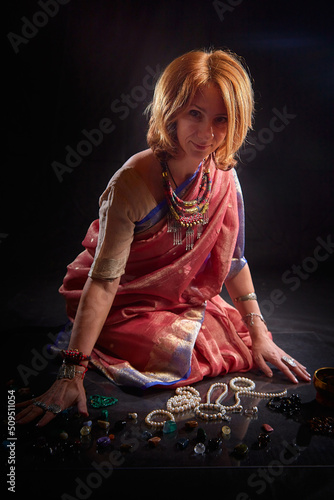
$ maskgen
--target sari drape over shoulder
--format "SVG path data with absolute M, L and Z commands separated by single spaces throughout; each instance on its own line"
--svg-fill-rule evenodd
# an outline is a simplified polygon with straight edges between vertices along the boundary
M 68 316 L 73 322 L 87 276 L 109 279 L 121 276 L 117 294 L 92 354 L 92 363 L 116 384 L 146 388 L 154 385 L 169 386 L 187 385 L 208 377 L 239 371 L 249 371 L 253 366 L 250 335 L 237 310 L 222 299 L 220 295 L 224 281 L 237 274 L 246 262 L 243 255 L 244 237 L 242 195 L 235 171 L 220 171 L 211 162 L 212 188 L 209 209 L 209 223 L 203 227 L 203 234 L 195 242 L 193 249 L 186 252 L 185 245 L 173 245 L 173 235 L 167 232 L 166 214 L 167 206 L 165 202 L 155 204 L 139 175 L 130 168 L 119 170 L 100 199 L 100 218 L 92 223 L 83 242 L 85 249 L 68 267 L 60 292 L 66 299 Z M 201 174 L 196 173 L 177 189 L 186 199 L 194 199 L 199 189 Z M 120 228 L 117 216 L 121 209 L 119 203 L 123 206 Z M 145 202 L 139 200 L 146 196 Z M 131 192 L 134 200 L 129 199 Z

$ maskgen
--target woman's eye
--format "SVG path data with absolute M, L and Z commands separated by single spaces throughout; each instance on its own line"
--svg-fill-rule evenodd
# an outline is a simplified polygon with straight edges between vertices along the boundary
M 216 121 L 219 125 L 224 124 L 227 122 L 227 117 L 225 116 L 220 116 L 222 117 L 218 117 L 217 116 Z
M 189 113 L 191 116 L 198 118 L 200 116 L 200 112 L 199 111 L 194 109 L 195 110 L 190 110 Z

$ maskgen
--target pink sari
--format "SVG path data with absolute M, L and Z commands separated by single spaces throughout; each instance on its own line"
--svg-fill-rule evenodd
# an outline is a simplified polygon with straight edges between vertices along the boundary
M 125 271 L 111 309 L 92 354 L 92 363 L 116 384 L 146 388 L 154 385 L 171 386 L 188 385 L 208 377 L 213 377 L 231 372 L 250 370 L 253 366 L 250 335 L 237 310 L 225 302 L 219 294 L 230 269 L 239 229 L 237 196 L 233 173 L 217 170 L 211 166 L 213 180 L 209 211 L 209 222 L 204 228 L 202 236 L 196 240 L 192 250 L 186 251 L 184 245 L 173 246 L 173 235 L 167 232 L 167 224 L 146 239 L 134 239 Z M 95 220 L 91 225 L 83 242 L 85 249 L 69 267 L 60 291 L 66 299 L 69 318 L 74 320 L 81 294 L 93 261 L 98 235 L 99 221 Z M 193 200 L 199 187 L 200 179 L 198 175 L 186 196 Z M 157 217 L 158 206 L 144 221 Z

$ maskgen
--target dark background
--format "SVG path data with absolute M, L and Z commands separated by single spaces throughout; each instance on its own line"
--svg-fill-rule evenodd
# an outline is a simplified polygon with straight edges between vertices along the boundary
M 250 143 L 262 143 L 261 151 L 248 144 L 242 154 L 238 170 L 246 205 L 246 255 L 254 275 L 263 276 L 274 270 L 279 288 L 282 274 L 313 256 L 318 236 L 326 241 L 333 232 L 333 162 L 332 158 L 333 48 L 331 5 L 323 2 L 249 0 L 216 2 L 200 0 L 173 1 L 73 0 L 59 7 L 59 11 L 15 50 L 6 35 L 11 32 L 21 36 L 25 19 L 44 21 L 35 14 L 44 10 L 36 1 L 7 1 L 3 41 L 5 46 L 2 98 L 5 160 L 1 169 L 0 246 L 2 293 L 2 327 L 16 324 L 57 325 L 66 320 L 62 301 L 57 292 L 69 264 L 82 249 L 81 242 L 89 225 L 98 215 L 98 198 L 112 175 L 129 156 L 145 148 L 146 120 L 143 113 L 153 94 L 146 89 L 146 97 L 128 108 L 128 116 L 111 110 L 111 104 L 147 81 L 148 67 L 161 70 L 174 58 L 192 49 L 227 47 L 243 57 L 249 67 L 254 83 L 256 110 L 254 129 L 249 138 Z M 82 130 L 96 129 L 103 118 L 109 118 L 116 127 L 70 172 L 64 172 L 59 179 L 51 165 L 55 161 L 65 164 L 66 145 L 74 149 L 84 138 Z M 275 109 L 293 116 L 280 132 L 267 132 Z M 318 263 L 315 270 L 327 278 L 332 260 L 328 251 L 328 259 Z

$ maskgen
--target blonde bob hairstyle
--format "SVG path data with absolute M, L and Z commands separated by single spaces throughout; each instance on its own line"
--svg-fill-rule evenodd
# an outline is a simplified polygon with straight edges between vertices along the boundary
M 162 73 L 156 85 L 152 102 L 145 111 L 149 116 L 149 126 L 147 134 L 147 143 L 159 161 L 166 161 L 171 158 L 176 158 L 179 152 L 176 128 L 178 115 L 190 104 L 196 93 L 201 87 L 213 83 L 219 87 L 227 112 L 228 125 L 226 137 L 223 142 L 216 150 L 213 155 L 217 167 L 224 170 L 228 170 L 236 165 L 235 155 L 245 140 L 248 130 L 252 128 L 253 107 L 254 105 L 252 85 L 247 71 L 238 56 L 229 50 L 216 50 L 209 51 L 201 50 L 188 52 L 171 62 Z

